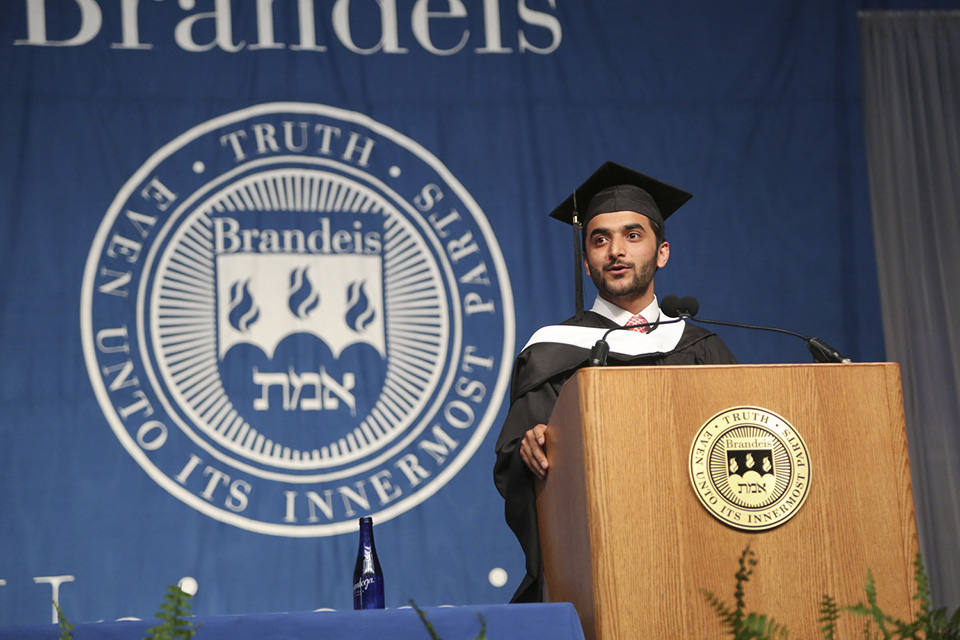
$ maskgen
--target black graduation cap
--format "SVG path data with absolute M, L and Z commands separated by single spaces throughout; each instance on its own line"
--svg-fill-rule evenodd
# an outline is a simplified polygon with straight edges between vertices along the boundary
M 634 211 L 650 218 L 662 226 L 665 219 L 691 198 L 693 194 L 608 160 L 596 171 L 549 215 L 554 218 L 573 225 L 575 213 L 584 228 L 594 215 L 619 211 Z
M 581 320 L 583 312 L 582 287 L 582 261 L 580 232 L 595 215 L 620 211 L 633 211 L 648 217 L 662 228 L 665 220 L 692 197 L 690 193 L 608 160 L 549 215 L 574 227 L 576 304 L 576 317 Z

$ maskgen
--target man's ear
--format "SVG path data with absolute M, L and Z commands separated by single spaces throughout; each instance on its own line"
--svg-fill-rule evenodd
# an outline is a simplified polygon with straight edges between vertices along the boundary
M 664 267 L 667 263 L 669 259 L 670 252 L 669 247 L 669 243 L 665 241 L 660 244 L 658 248 L 657 263 L 658 268 Z
M 591 277 L 590 268 L 589 264 L 585 256 L 583 258 L 583 264 L 586 271 L 586 274 Z

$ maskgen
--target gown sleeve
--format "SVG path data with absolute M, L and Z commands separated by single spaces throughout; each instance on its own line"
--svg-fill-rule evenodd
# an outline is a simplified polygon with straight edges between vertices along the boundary
M 530 389 L 530 380 L 525 378 L 522 355 L 515 368 L 512 389 L 521 390 L 521 395 L 512 399 L 511 406 L 497 442 L 494 475 L 495 484 L 505 502 L 504 512 L 507 523 L 518 539 L 526 558 L 526 575 L 513 597 L 512 602 L 538 602 L 542 600 L 541 560 L 536 509 L 535 478 L 520 457 L 520 444 L 525 432 L 539 424 L 546 424 L 555 405 L 564 376 L 546 380 Z

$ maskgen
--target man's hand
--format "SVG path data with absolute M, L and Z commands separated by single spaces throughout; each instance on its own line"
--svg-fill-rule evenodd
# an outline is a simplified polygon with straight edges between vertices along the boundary
M 542 424 L 538 424 L 534 428 L 527 431 L 522 440 L 520 448 L 520 456 L 529 469 L 540 479 L 545 479 L 549 465 L 544 447 L 545 443 L 545 433 L 549 426 Z

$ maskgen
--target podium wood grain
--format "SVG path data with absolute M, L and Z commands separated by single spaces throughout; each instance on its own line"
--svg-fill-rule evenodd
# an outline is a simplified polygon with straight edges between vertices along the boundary
M 583 369 L 565 385 L 554 411 L 546 437 L 551 467 L 546 481 L 538 486 L 538 507 L 548 599 L 575 603 L 588 640 L 635 638 L 721 638 L 723 627 L 698 590 L 711 590 L 732 606 L 738 557 L 749 543 L 759 561 L 745 589 L 747 610 L 770 615 L 789 627 L 792 638 L 820 638 L 818 618 L 822 594 L 831 594 L 841 606 L 864 601 L 868 568 L 876 580 L 880 607 L 905 619 L 913 612 L 913 562 L 918 548 L 898 365 L 882 364 L 663 367 Z M 719 522 L 699 503 L 689 480 L 688 457 L 695 434 L 714 415 L 735 406 L 757 406 L 783 416 L 807 442 L 811 465 L 811 484 L 805 504 L 787 523 L 766 532 L 742 532 Z M 840 637 L 862 637 L 862 622 L 847 615 L 841 618 Z

